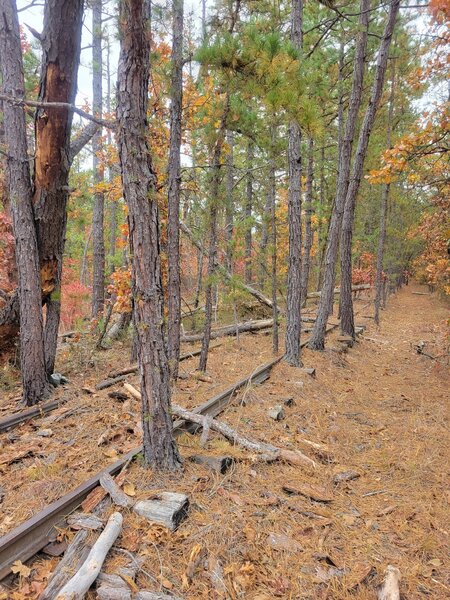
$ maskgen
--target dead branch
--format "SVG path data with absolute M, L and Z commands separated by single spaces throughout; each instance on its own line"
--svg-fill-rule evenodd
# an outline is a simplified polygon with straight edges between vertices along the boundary
M 99 574 L 107 554 L 122 530 L 123 516 L 118 512 L 111 515 L 105 528 L 93 546 L 87 558 L 79 570 L 67 583 L 61 590 L 57 596 L 57 600 L 82 600 L 89 589 Z

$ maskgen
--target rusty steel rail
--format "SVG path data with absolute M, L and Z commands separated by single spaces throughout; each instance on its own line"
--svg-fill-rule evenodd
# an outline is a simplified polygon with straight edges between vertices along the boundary
M 43 416 L 63 405 L 67 401 L 67 397 L 62 399 L 54 400 L 41 405 L 35 406 L 23 411 L 21 411 L 0 419 L 0 433 L 9 430 L 30 419 Z
M 119 460 L 104 469 L 59 499 L 48 505 L 45 509 L 15 528 L 0 539 L 0 580 L 10 574 L 10 567 L 17 560 L 26 561 L 43 548 L 54 536 L 54 526 L 62 525 L 66 517 L 77 508 L 91 491 L 99 485 L 100 477 L 106 473 L 113 475 L 120 471 L 124 465 L 142 451 L 142 446 L 130 451 Z M 198 407 L 193 412 L 214 417 L 221 413 L 230 402 L 236 391 L 248 385 L 262 383 L 269 377 L 272 367 L 280 361 L 282 357 L 279 357 L 257 368 L 253 373 L 237 382 Z M 182 420 L 176 420 L 174 424 L 174 433 L 176 437 L 184 432 L 194 430 L 199 426 Z

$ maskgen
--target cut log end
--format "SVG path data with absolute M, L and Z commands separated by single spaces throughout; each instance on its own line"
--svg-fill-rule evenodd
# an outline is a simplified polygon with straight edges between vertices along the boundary
M 187 496 L 179 493 L 163 492 L 158 498 L 150 500 L 145 500 L 137 502 L 134 507 L 135 512 L 148 520 L 162 525 L 173 531 L 177 528 L 186 517 L 189 509 L 189 500 Z

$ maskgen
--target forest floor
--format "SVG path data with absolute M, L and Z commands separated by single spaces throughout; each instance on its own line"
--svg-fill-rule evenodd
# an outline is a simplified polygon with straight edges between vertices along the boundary
M 138 499 L 145 499 L 162 490 L 181 491 L 190 497 L 191 507 L 187 518 L 173 534 L 125 510 L 124 531 L 116 545 L 144 557 L 143 570 L 136 579 L 140 588 L 159 589 L 188 599 L 224 597 L 254 600 L 285 599 L 372 599 L 388 563 L 400 568 L 402 599 L 450 597 L 448 557 L 450 510 L 449 462 L 448 355 L 436 360 L 417 353 L 416 346 L 425 341 L 424 352 L 434 357 L 449 351 L 446 345 L 448 308 L 433 295 L 416 295 L 426 288 L 410 285 L 391 298 L 380 328 L 363 315 L 372 315 L 372 307 L 360 300 L 357 322 L 367 326 L 362 338 L 348 351 L 337 340 L 338 332 L 327 337 L 327 350 L 321 353 L 304 350 L 304 365 L 316 369 L 315 379 L 280 362 L 267 382 L 240 392 L 219 418 L 249 437 L 291 449 L 297 448 L 319 461 L 319 467 L 311 470 L 277 462 L 264 463 L 212 433 L 204 449 L 199 446 L 199 436 L 183 435 L 178 441 L 185 464 L 183 474 L 160 476 L 146 469 L 139 459 L 128 466 L 127 489 Z M 0 435 L 0 470 L 4 495 L 0 528 L 1 535 L 140 442 L 139 403 L 131 398 L 122 403 L 109 399 L 105 391 L 92 393 L 81 391 L 95 386 L 112 369 L 125 366 L 125 347 L 94 355 L 79 342 L 63 358 L 59 369 L 70 376 L 71 384 L 58 393 L 69 398 L 63 406 L 49 416 Z M 179 382 L 173 399 L 184 406 L 195 406 L 271 359 L 271 336 L 260 334 L 220 339 L 220 345 L 212 351 L 208 368 L 210 382 L 201 382 L 193 375 Z M 36 598 L 39 587 L 29 581 L 44 582 L 58 559 L 39 556 L 30 577 L 19 582 L 18 598 Z M 233 456 L 236 460 L 231 469 L 221 476 L 189 461 L 192 454 Z M 114 571 L 126 558 L 113 550 L 106 563 L 107 570 Z M 286 418 L 274 422 L 268 415 L 269 408 L 282 404 Z M 307 485 L 319 502 L 300 494 L 287 494 L 282 488 L 304 490 Z M 11 411 L 11 397 L 0 402 L 0 417 Z M 193 373 L 198 358 L 182 363 L 182 372 Z M 326 445 L 316 456 L 303 439 Z M 336 483 L 336 475 L 353 471 L 356 478 Z M 48 437 L 36 434 L 50 429 Z M 129 381 L 137 385 L 137 377 L 130 376 Z

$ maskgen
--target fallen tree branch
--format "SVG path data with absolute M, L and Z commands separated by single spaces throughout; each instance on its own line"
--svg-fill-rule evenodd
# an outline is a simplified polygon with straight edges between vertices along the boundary
M 246 332 L 258 331 L 272 327 L 273 323 L 273 319 L 267 319 L 263 320 L 253 320 L 222 327 L 211 331 L 211 339 L 219 337 L 230 336 Z M 201 341 L 203 338 L 203 333 L 198 334 L 189 334 L 181 336 L 181 342 L 190 342 Z
M 57 596 L 57 600 L 82 600 L 89 589 L 99 574 L 107 554 L 122 530 L 123 516 L 118 512 L 111 515 L 105 528 L 93 546 L 87 558 L 79 570 L 66 584 L 61 590 Z
M 233 443 L 258 454 L 263 454 L 267 460 L 283 460 L 295 465 L 305 465 L 316 468 L 319 465 L 313 460 L 298 450 L 289 450 L 249 439 L 243 436 L 228 425 L 220 421 L 185 409 L 172 403 L 171 408 L 172 414 L 182 419 L 199 425 L 203 428 L 213 430 L 219 433 Z M 137 399 L 141 399 L 141 395 L 139 391 L 130 384 L 126 383 L 123 386 Z

